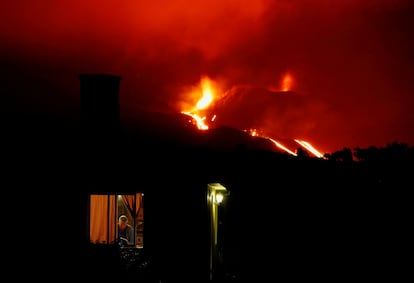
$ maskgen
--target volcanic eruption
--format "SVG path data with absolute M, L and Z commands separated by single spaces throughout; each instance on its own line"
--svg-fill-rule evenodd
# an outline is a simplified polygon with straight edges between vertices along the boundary
M 305 150 L 308 154 L 320 158 L 324 156 L 311 143 L 303 138 L 307 129 L 302 127 L 306 124 L 306 113 L 294 109 L 305 109 L 306 98 L 290 90 L 293 82 L 292 75 L 288 73 L 283 77 L 281 90 L 277 90 L 265 88 L 248 86 L 235 86 L 224 92 L 209 76 L 202 75 L 199 86 L 192 89 L 188 95 L 190 102 L 182 103 L 182 114 L 189 116 L 189 122 L 194 124 L 201 131 L 216 131 L 225 128 L 242 131 L 253 137 L 265 139 L 272 144 L 273 150 L 295 155 L 298 148 Z

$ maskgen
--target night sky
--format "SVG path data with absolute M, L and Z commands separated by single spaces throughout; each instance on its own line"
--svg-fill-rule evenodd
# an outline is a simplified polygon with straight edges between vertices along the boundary
M 1 111 L 8 112 L 50 113 L 58 115 L 77 115 L 79 104 L 79 73 L 110 73 L 122 76 L 120 102 L 122 115 L 129 116 L 140 110 L 177 111 L 185 98 L 184 90 L 199 83 L 201 75 L 206 75 L 218 83 L 223 90 L 246 86 L 268 89 L 280 89 L 283 76 L 288 72 L 292 77 L 292 95 L 301 97 L 300 103 L 285 103 L 273 120 L 285 136 L 289 129 L 301 128 L 300 134 L 323 151 L 329 152 L 346 147 L 384 146 L 395 141 L 414 145 L 414 83 L 413 75 L 414 51 L 414 2 L 410 0 L 335 0 L 255 0 L 164 1 L 120 0 L 19 0 L 0 3 L 0 13 Z M 275 108 L 280 109 L 281 105 L 269 105 L 269 99 L 259 95 L 250 95 L 243 105 L 252 105 L 251 114 Z M 245 108 L 238 113 L 234 111 L 234 120 L 249 118 L 250 111 Z M 285 118 L 292 114 L 302 117 L 292 124 Z

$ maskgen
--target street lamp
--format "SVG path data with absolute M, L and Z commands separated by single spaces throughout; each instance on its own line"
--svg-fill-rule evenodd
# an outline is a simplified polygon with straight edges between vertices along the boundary
M 219 217 L 218 212 L 218 207 L 223 203 L 224 197 L 230 195 L 226 188 L 219 183 L 209 183 L 207 191 L 207 203 L 209 208 L 210 214 L 210 230 L 211 234 L 210 241 L 210 280 L 214 280 L 216 268 L 219 261 L 218 242 L 218 222 Z

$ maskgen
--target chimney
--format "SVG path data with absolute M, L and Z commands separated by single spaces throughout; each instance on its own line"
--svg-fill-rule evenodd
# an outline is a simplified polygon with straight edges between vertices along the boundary
M 81 120 L 83 128 L 89 132 L 102 132 L 111 133 L 119 128 L 120 124 L 119 103 L 119 90 L 121 77 L 119 76 L 107 74 L 82 74 L 79 76 L 80 84 Z

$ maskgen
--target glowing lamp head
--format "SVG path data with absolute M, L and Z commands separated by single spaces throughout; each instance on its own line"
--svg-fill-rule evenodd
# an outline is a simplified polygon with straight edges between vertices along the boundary
M 224 197 L 222 193 L 217 193 L 215 196 L 215 202 L 219 204 L 222 203 Z
M 229 192 L 225 187 L 218 183 L 210 183 L 208 186 L 208 198 L 210 199 L 209 201 L 213 204 L 219 205 L 224 201 L 224 197 L 229 195 Z

